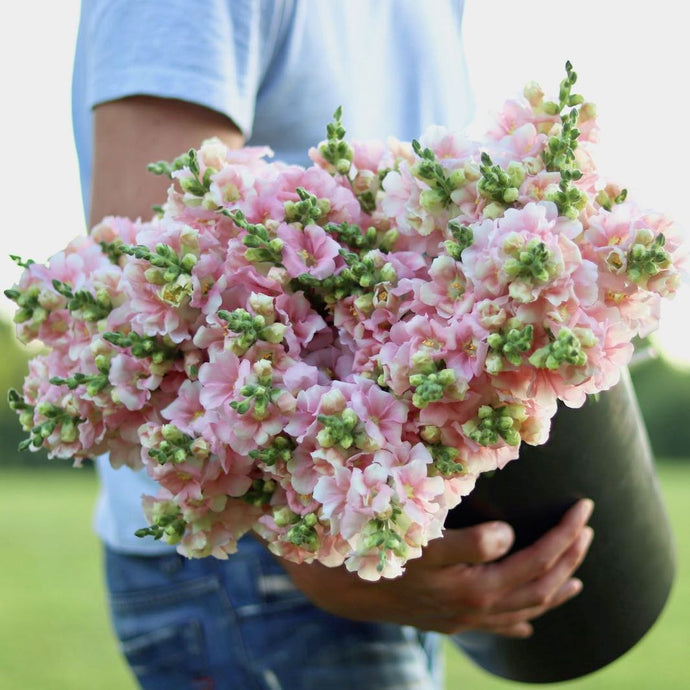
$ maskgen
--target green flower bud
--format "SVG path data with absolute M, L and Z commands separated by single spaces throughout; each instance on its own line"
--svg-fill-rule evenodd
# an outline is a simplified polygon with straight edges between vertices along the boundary
M 77 428 L 73 421 L 71 419 L 67 419 L 62 423 L 60 431 L 60 438 L 61 442 L 68 443 L 72 443 L 76 441 L 79 436 Z
M 500 203 L 494 201 L 489 203 L 483 208 L 482 213 L 483 217 L 490 220 L 494 220 L 501 217 L 505 212 L 506 206 Z
M 419 202 L 421 207 L 428 212 L 434 214 L 440 213 L 446 207 L 446 196 L 442 190 L 432 189 L 425 189 L 420 193 Z
M 283 506 L 279 508 L 274 508 L 273 513 L 273 517 L 275 524 L 279 527 L 284 527 L 294 523 L 298 520 L 299 516 L 286 506 Z
M 161 434 L 165 440 L 171 443 L 178 443 L 185 438 L 185 434 L 178 428 L 172 424 L 164 424 L 161 428 Z
M 198 260 L 197 256 L 191 253 L 186 253 L 182 258 L 180 262 L 181 270 L 187 273 L 190 273 L 193 267 L 197 264 Z
M 239 414 L 246 414 L 249 410 L 251 406 L 250 401 L 246 400 L 241 401 L 231 401 L 230 406 Z
M 505 190 L 503 194 L 502 199 L 504 203 L 509 204 L 513 203 L 518 200 L 519 194 L 519 190 L 514 187 L 510 187 Z
M 421 438 L 426 442 L 430 444 L 435 444 L 440 442 L 441 438 L 441 432 L 440 428 L 434 425 L 427 425 L 422 428 L 420 434 Z
M 459 189 L 463 187 L 468 181 L 466 173 L 463 168 L 458 168 L 451 173 L 449 177 L 449 182 L 451 187 L 455 189 Z
M 274 323 L 261 330 L 261 337 L 264 341 L 275 344 L 282 343 L 287 326 L 282 323 Z

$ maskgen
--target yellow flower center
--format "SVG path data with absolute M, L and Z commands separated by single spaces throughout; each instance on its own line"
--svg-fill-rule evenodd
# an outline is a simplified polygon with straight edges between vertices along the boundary
M 612 291 L 608 291 L 606 294 L 606 300 L 615 304 L 619 304 L 624 301 L 626 297 L 625 293 L 618 292 Z
M 453 299 L 458 299 L 463 295 L 464 291 L 464 286 L 462 282 L 458 278 L 449 284 L 448 296 Z
M 439 343 L 433 339 L 429 338 L 428 338 L 424 340 L 423 340 L 421 344 L 426 347 L 433 349 L 439 349 L 440 347 L 440 343 Z
M 316 265 L 316 258 L 305 249 L 300 249 L 298 253 L 307 267 L 312 267 Z

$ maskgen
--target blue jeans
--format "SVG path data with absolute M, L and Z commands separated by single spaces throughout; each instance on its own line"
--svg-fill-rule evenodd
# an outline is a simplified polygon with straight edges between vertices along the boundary
M 175 554 L 160 556 L 127 556 L 106 548 L 106 570 L 113 624 L 130 667 L 144 690 L 378 690 L 439 690 L 444 686 L 440 636 L 397 625 L 354 622 L 334 616 L 315 608 L 295 586 L 274 558 L 254 540 L 245 538 L 238 553 L 223 562 L 212 558 L 190 560 Z

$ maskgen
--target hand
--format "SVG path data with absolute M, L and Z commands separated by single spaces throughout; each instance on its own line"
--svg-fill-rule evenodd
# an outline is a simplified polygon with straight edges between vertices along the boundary
M 528 637 L 532 632 L 530 621 L 580 593 L 583 583 L 571 577 L 586 555 L 594 531 L 586 525 L 594 504 L 584 498 L 568 510 L 558 525 L 533 544 L 498 561 L 509 551 L 514 539 L 511 526 L 500 522 L 491 522 L 464 529 L 447 530 L 442 538 L 430 542 L 421 557 L 408 562 L 405 573 L 398 579 L 368 582 L 342 568 L 329 568 L 319 564 L 297 564 L 280 559 L 296 586 L 317 606 L 333 614 L 354 620 L 390 622 L 451 634 L 473 629 L 514 637 Z

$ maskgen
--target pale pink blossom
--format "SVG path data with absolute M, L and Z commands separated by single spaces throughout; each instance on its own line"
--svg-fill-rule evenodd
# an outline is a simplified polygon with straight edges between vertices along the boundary
M 336 268 L 336 260 L 339 256 L 340 245 L 321 227 L 317 225 L 308 225 L 302 229 L 292 224 L 283 223 L 278 227 L 277 236 L 284 241 L 282 261 L 290 276 L 295 277 L 306 273 L 321 280 L 333 274 Z

